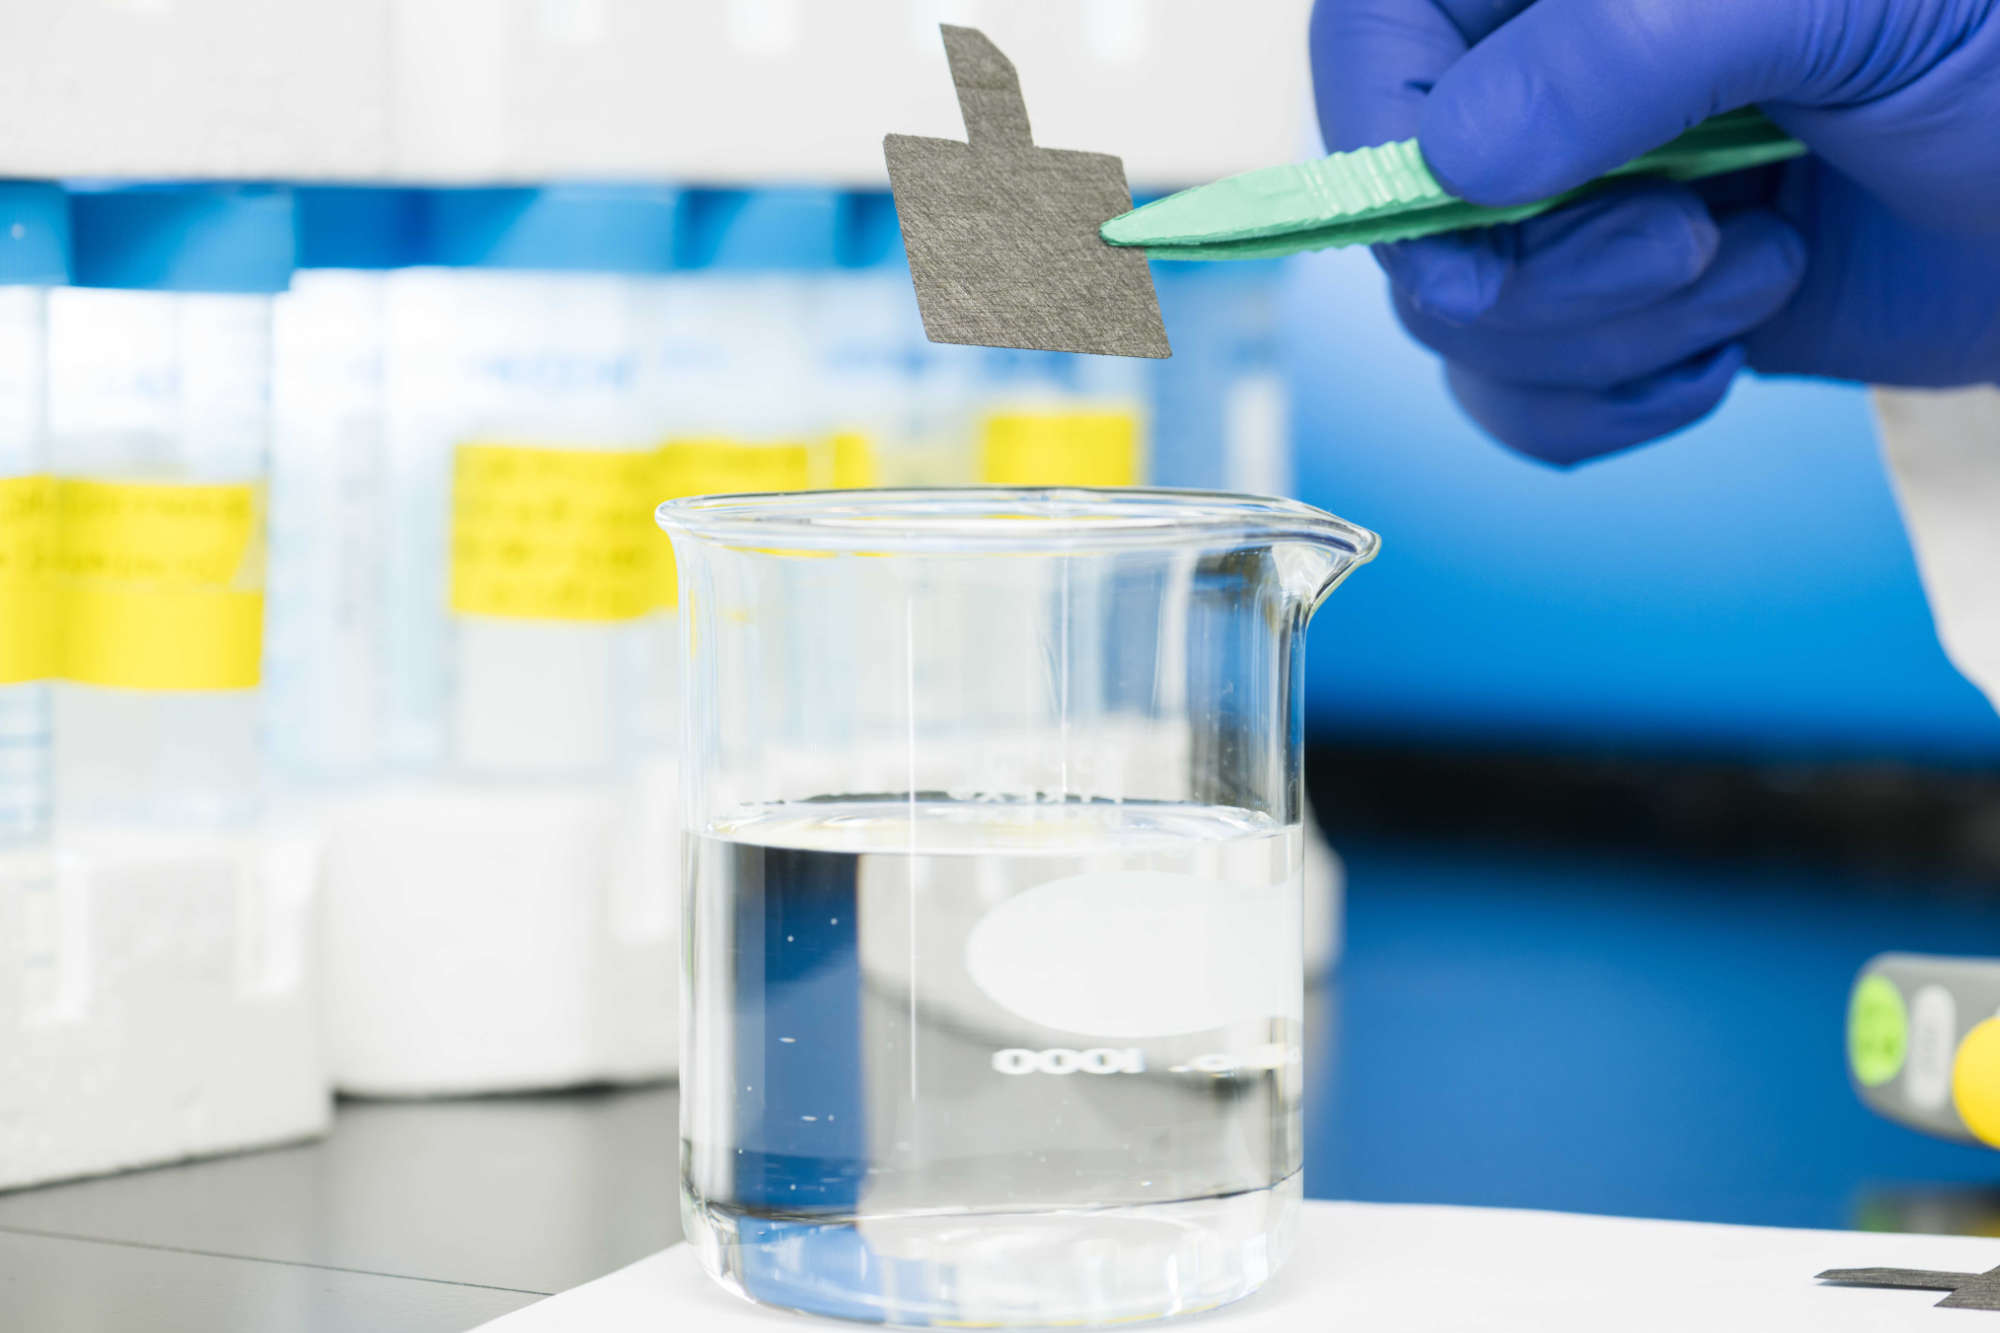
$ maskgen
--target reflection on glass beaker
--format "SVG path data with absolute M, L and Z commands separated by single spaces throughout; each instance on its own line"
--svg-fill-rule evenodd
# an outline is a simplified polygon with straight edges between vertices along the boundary
M 1196 1311 L 1254 1291 L 1285 1257 L 1300 1197 L 1300 636 L 1315 606 L 1376 545 L 1373 535 L 1299 503 L 1189 492 L 976 489 L 724 497 L 669 502 L 659 516 L 676 543 L 686 640 L 684 716 L 689 871 L 682 1100 L 684 1225 L 712 1276 L 752 1299 L 822 1314 L 914 1325 L 1102 1323 Z

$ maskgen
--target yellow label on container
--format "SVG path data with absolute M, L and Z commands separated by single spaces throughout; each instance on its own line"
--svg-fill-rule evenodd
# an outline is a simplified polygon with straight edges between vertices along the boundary
M 1018 486 L 1129 486 L 1138 484 L 1140 469 L 1139 423 L 1135 412 L 1115 410 L 1042 411 L 1022 410 L 993 413 L 985 419 L 982 432 L 981 481 L 990 484 Z
M 259 683 L 264 602 L 261 489 L 249 483 L 112 482 L 63 479 L 54 483 L 53 587 L 57 610 L 55 673 L 72 682 L 141 690 L 227 690 L 252 688 Z
M 663 499 L 702 495 L 793 491 L 813 488 L 817 473 L 825 470 L 812 447 L 802 442 L 755 443 L 719 438 L 672 440 L 661 449 Z
M 832 485 L 839 489 L 853 489 L 873 487 L 880 484 L 878 462 L 872 442 L 865 434 L 857 431 L 841 431 L 831 438 L 832 466 Z
M 0 478 L 0 686 L 53 677 L 58 668 L 56 602 L 52 581 L 54 550 L 54 483 L 46 476 Z
M 659 456 L 653 451 L 556 448 L 469 442 L 456 451 L 452 509 L 450 603 L 454 612 L 509 618 L 602 622 L 640 618 L 654 607 L 668 543 L 651 516 L 655 505 L 670 492 L 662 487 Z
M 450 604 L 453 612 L 511 618 L 601 622 L 628 620 L 677 603 L 676 573 L 669 541 L 654 523 L 653 510 L 662 500 L 697 495 L 798 490 L 835 484 L 858 469 L 852 445 L 697 438 L 672 441 L 652 450 L 569 449 L 485 442 L 462 443 L 455 454 L 451 542 Z
M 751 442 L 720 438 L 694 438 L 668 442 L 660 451 L 662 499 L 704 495 L 798 491 L 832 484 L 838 456 L 830 446 L 817 448 L 802 442 Z M 663 555 L 656 603 L 665 609 L 678 605 L 677 571 L 669 547 Z

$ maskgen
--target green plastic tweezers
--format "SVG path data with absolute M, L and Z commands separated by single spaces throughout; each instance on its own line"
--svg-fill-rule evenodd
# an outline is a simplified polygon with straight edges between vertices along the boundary
M 1615 180 L 1635 177 L 1687 181 L 1782 161 L 1808 151 L 1752 107 L 1705 120 L 1669 143 L 1577 189 L 1532 203 L 1500 208 L 1473 205 L 1447 192 L 1426 166 L 1415 138 L 1338 154 L 1310 162 L 1258 169 L 1168 196 L 1104 222 L 1099 235 L 1110 245 L 1145 247 L 1150 258 L 1189 260 L 1262 259 L 1311 250 L 1400 240 L 1519 221 L 1556 208 Z

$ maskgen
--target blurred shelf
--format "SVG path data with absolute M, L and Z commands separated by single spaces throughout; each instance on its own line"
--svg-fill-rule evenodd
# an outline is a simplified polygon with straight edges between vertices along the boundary
M 508 182 L 577 177 L 882 184 L 881 136 L 892 131 L 964 138 L 936 27 L 941 20 L 981 25 L 1019 66 L 1040 143 L 1121 154 L 1136 186 L 1187 183 L 1309 152 L 1305 0 L 1274 0 L 1222 10 L 1201 0 L 845 0 L 837 5 L 800 0 L 318 0 L 277 6 L 255 0 L 102 0 L 65 6 L 12 5 L 0 13 L 0 63 L 10 107 L 0 126 L 0 176 Z

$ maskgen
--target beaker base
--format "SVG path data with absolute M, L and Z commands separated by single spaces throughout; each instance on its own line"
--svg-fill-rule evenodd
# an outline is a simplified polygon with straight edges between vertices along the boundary
M 1286 1259 L 1293 1241 L 1302 1193 L 1301 1176 L 1296 1172 L 1265 1189 L 1162 1203 L 991 1213 L 946 1212 L 774 1217 L 682 1194 L 683 1229 L 709 1275 L 731 1291 L 758 1303 L 838 1318 L 910 1326 L 1042 1327 L 1114 1324 L 1194 1313 L 1241 1299 L 1259 1288 Z

